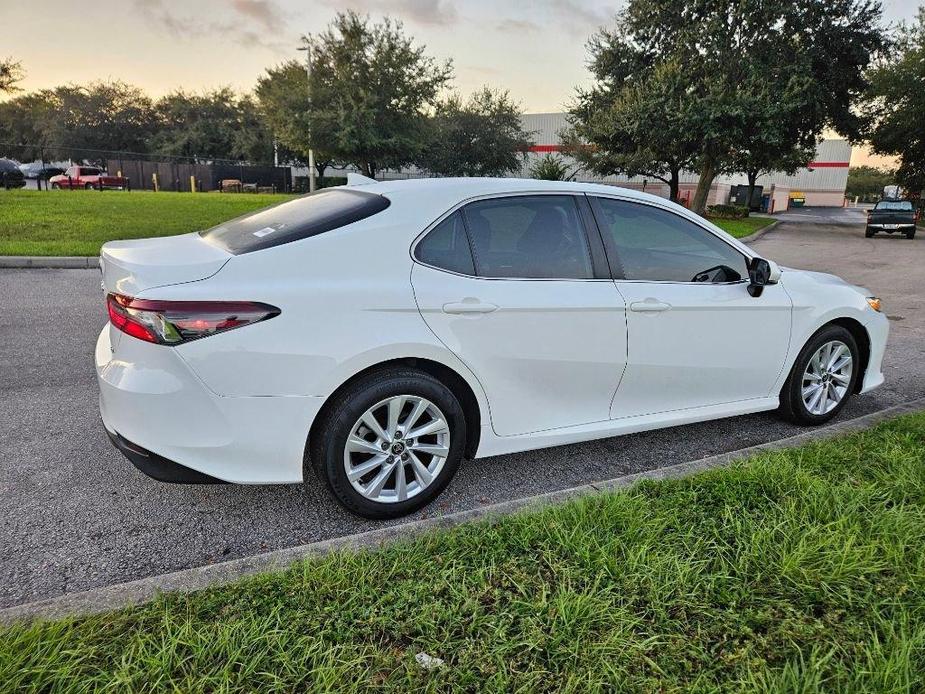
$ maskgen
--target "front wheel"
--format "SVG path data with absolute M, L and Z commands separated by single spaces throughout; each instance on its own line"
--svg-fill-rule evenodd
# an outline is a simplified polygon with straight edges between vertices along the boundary
M 910 240 L 914 239 L 915 235 L 915 230 L 911 230 L 911 231 L 906 232 L 906 238 Z
M 839 325 L 830 325 L 817 332 L 801 350 L 781 391 L 779 412 L 785 418 L 797 424 L 818 425 L 828 422 L 840 412 L 853 392 L 860 368 L 859 353 L 855 340 L 849 331 Z
M 309 456 L 317 476 L 325 481 L 338 501 L 348 510 L 365 518 L 384 519 L 402 516 L 424 507 L 443 490 L 455 474 L 460 464 L 466 444 L 466 426 L 464 413 L 456 397 L 445 385 L 426 373 L 404 368 L 376 372 L 349 387 L 319 422 L 309 443 Z
M 55 182 L 51 184 L 51 188 L 54 190 L 60 190 L 61 188 L 60 184 L 56 182 Z

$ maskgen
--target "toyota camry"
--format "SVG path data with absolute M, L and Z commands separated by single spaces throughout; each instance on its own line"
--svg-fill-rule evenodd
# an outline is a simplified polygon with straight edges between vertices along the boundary
M 95 356 L 102 421 L 112 441 L 141 471 L 170 482 L 323 483 L 348 510 L 373 519 L 400 516 L 428 504 L 446 487 L 464 459 L 491 456 L 769 410 L 802 425 L 819 425 L 836 416 L 853 394 L 867 392 L 884 382 L 880 367 L 889 328 L 877 297 L 832 275 L 780 268 L 694 213 L 661 198 L 612 186 L 510 179 L 430 179 L 380 183 L 352 175 L 347 185 L 303 196 L 193 234 L 105 244 L 100 257 L 109 322 L 99 335 Z

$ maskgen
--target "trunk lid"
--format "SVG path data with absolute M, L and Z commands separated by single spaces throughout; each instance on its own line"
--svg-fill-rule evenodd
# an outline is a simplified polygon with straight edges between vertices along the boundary
M 100 262 L 105 290 L 134 297 L 143 291 L 157 287 L 200 280 L 215 275 L 234 255 L 206 242 L 196 232 L 181 235 L 156 238 L 107 242 L 101 249 Z

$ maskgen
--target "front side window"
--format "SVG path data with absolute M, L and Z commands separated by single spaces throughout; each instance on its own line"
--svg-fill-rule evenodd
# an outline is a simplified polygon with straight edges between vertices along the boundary
M 455 212 L 433 228 L 418 245 L 415 251 L 416 258 L 422 263 L 453 272 L 469 275 L 475 275 L 474 265 L 461 213 Z
M 391 202 L 383 196 L 369 192 L 340 188 L 330 188 L 313 193 L 239 217 L 207 230 L 200 232 L 202 238 L 236 255 L 293 242 L 333 230 L 375 215 L 388 207 Z
M 672 212 L 650 205 L 597 197 L 595 209 L 608 253 L 616 257 L 616 267 L 622 267 L 624 279 L 635 280 L 714 283 L 738 281 L 748 277 L 747 262 L 744 255 L 696 224 Z
M 593 277 L 590 252 L 576 203 L 572 196 L 549 195 L 508 197 L 474 202 L 464 208 L 477 274 L 482 277 L 497 278 L 543 278 L 584 279 Z

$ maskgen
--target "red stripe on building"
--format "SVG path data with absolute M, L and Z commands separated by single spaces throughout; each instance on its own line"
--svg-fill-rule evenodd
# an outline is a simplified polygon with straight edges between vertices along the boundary
M 807 166 L 807 168 L 847 168 L 850 166 L 850 162 L 810 162 Z
M 533 152 L 543 153 L 558 152 L 562 150 L 562 147 L 559 145 L 533 145 L 528 148 L 528 151 Z

